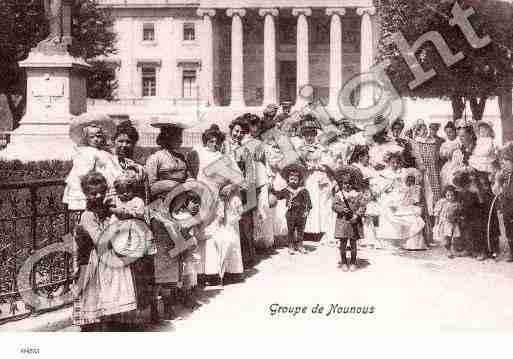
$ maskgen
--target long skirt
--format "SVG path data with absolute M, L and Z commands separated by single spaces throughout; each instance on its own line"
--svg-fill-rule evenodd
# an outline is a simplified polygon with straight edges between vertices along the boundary
M 254 235 L 255 247 L 261 249 L 266 249 L 271 248 L 274 244 L 274 230 L 273 209 L 269 207 L 264 208 L 265 218 L 262 219 L 258 214 L 258 211 L 254 211 L 253 219 L 254 221 Z
M 256 253 L 254 243 L 254 222 L 253 218 L 255 210 L 256 209 L 252 209 L 242 214 L 239 223 L 239 229 L 241 249 L 243 265 L 245 270 L 251 268 L 255 265 L 256 257 Z
M 416 206 L 411 206 L 400 208 L 394 213 L 389 207 L 382 206 L 381 216 L 379 218 L 379 226 L 376 233 L 378 239 L 387 240 L 391 241 L 395 244 L 409 250 L 416 250 L 427 249 L 423 235 L 423 231 L 425 224 L 421 217 L 421 209 Z
M 329 180 L 325 172 L 315 171 L 310 173 L 305 181 L 305 187 L 308 191 L 312 202 L 312 208 L 308 215 L 304 233 L 312 233 L 316 234 L 329 232 L 334 227 L 333 216 L 333 212 L 331 208 L 331 188 Z
M 225 273 L 240 274 L 244 272 L 242 259 L 240 239 L 234 225 L 239 223 L 223 225 L 213 223 L 207 228 L 204 240 L 199 241 L 199 252 L 202 259 L 199 273 L 207 275 L 219 275 L 222 279 Z
M 135 288 L 130 265 L 125 264 L 112 250 L 105 252 L 100 259 L 95 249 L 90 253 L 89 264 L 80 266 L 80 277 L 75 289 L 76 298 L 73 317 L 75 325 L 82 325 L 96 323 L 102 321 L 111 319 L 113 315 L 119 315 L 131 312 L 133 316 L 137 307 L 137 301 Z

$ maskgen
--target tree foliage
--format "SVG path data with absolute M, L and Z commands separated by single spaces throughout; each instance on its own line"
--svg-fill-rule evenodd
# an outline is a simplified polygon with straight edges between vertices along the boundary
M 29 51 L 48 35 L 49 29 L 47 20 L 44 15 L 44 6 L 42 0 L 0 0 L 0 7 L 0 62 L 0 92 L 6 95 L 14 121 L 14 128 L 16 128 L 24 112 L 25 102 L 26 82 L 23 69 L 18 66 L 18 62 L 28 57 Z M 88 92 L 96 98 L 111 98 L 112 92 L 116 87 L 114 79 L 106 73 L 107 64 L 94 60 L 116 53 L 116 35 L 113 31 L 113 19 L 105 9 L 99 8 L 95 0 L 75 0 L 72 9 L 72 31 L 73 42 L 68 51 L 74 56 L 81 57 L 93 64 L 88 81 Z M 103 87 L 102 91 L 96 90 Z
M 391 61 L 391 66 L 386 70 L 392 82 L 401 95 L 425 98 L 443 98 L 452 100 L 455 119 L 461 116 L 468 100 L 475 120 L 481 119 L 487 99 L 511 89 L 513 81 L 512 51 L 513 47 L 513 6 L 509 1 L 491 0 L 459 0 L 458 2 L 463 9 L 473 8 L 476 12 L 468 18 L 480 39 L 487 35 L 492 39 L 491 43 L 479 49 L 473 49 L 458 26 L 451 26 L 449 21 L 452 17 L 451 11 L 456 1 L 452 0 L 375 0 L 379 13 L 382 31 L 378 47 L 378 61 L 387 59 Z M 394 33 L 401 32 L 411 47 L 420 36 L 430 31 L 438 31 L 454 54 L 462 51 L 464 58 L 448 68 L 432 43 L 428 42 L 421 46 L 415 55 L 425 72 L 433 68 L 437 75 L 412 90 L 408 85 L 414 78 L 396 45 L 391 39 Z

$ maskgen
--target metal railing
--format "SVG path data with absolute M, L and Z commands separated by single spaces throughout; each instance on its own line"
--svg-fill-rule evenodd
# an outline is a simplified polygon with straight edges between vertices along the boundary
M 4 149 L 10 142 L 10 133 L 2 132 L 0 132 L 0 150 Z
M 52 301 L 53 298 L 69 291 L 72 281 L 73 259 L 69 253 L 61 252 L 53 253 L 43 258 L 34 265 L 30 276 L 30 287 L 34 293 L 49 298 L 48 306 L 42 308 L 34 308 L 24 303 L 18 290 L 17 276 L 20 269 L 29 257 L 42 248 L 54 243 L 62 241 L 62 236 L 71 232 L 79 217 L 78 212 L 70 212 L 61 201 L 65 183 L 62 178 L 52 180 L 38 180 L 6 183 L 0 184 L 0 324 L 7 321 L 23 318 L 32 314 L 53 309 L 68 304 L 58 300 Z

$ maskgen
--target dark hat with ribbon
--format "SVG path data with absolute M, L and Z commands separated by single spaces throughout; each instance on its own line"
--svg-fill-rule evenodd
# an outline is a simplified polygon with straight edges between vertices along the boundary
M 317 130 L 321 128 L 316 118 L 311 114 L 305 114 L 302 118 L 300 122 L 300 127 L 302 132 L 306 130 L 310 130 L 313 129 Z
M 281 176 L 286 180 L 288 180 L 289 176 L 294 175 L 298 176 L 301 182 L 302 181 L 303 181 L 306 175 L 306 168 L 302 165 L 298 163 L 293 163 L 293 164 L 286 166 L 281 172 Z

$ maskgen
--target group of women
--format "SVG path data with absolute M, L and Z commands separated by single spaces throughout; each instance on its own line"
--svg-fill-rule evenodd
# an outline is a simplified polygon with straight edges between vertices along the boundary
M 274 248 L 287 233 L 285 217 L 286 203 L 273 197 L 271 189 L 280 190 L 288 185 L 280 173 L 284 163 L 292 157 L 307 169 L 304 184 L 310 195 L 312 206 L 306 221 L 305 239 L 328 244 L 333 243 L 336 217 L 332 207 L 337 185 L 332 171 L 341 164 L 351 164 L 360 169 L 369 186 L 370 199 L 360 236 L 362 245 L 381 246 L 389 240 L 398 241 L 405 249 L 425 249 L 432 243 L 431 228 L 435 205 L 440 198 L 442 186 L 451 182 L 455 172 L 467 165 L 477 147 L 476 138 L 470 126 L 449 124 L 445 128 L 447 141 L 437 136 L 439 125 L 417 121 L 406 134 L 404 121 L 397 119 L 389 126 L 372 126 L 358 133 L 342 124 L 336 136 L 323 143 L 318 140 L 323 128 L 313 113 L 304 115 L 298 125 L 299 132 L 290 133 L 283 125 L 289 117 L 278 114 L 278 106 L 270 105 L 261 117 L 247 113 L 236 118 L 230 123 L 228 133 L 224 133 L 214 124 L 202 134 L 202 142 L 189 151 L 182 149 L 184 124 L 167 122 L 153 123 L 160 131 L 157 141 L 159 149 L 148 157 L 144 166 L 132 160 L 139 135 L 129 121 L 115 126 L 107 116 L 83 115 L 72 126 L 70 134 L 78 149 L 63 198 L 69 209 L 83 211 L 77 232 L 77 278 L 86 282 L 86 289 L 77 294 L 75 323 L 85 330 L 98 330 L 98 323 L 155 320 L 159 311 L 156 298 L 161 296 L 166 317 L 172 318 L 180 292 L 186 305 L 196 306 L 195 287 L 208 284 L 241 282 L 245 272 L 255 265 L 259 252 Z M 107 198 L 119 196 L 114 184 L 119 176 L 130 176 L 135 194 L 146 203 L 143 221 L 151 228 L 149 247 L 143 254 L 118 271 L 101 264 L 104 257 L 112 256 L 112 246 L 101 249 L 102 235 L 112 221 L 111 214 L 117 205 L 109 202 Z M 185 213 L 189 220 L 198 214 L 193 204 L 203 208 L 206 196 L 210 198 L 207 215 L 199 221 L 190 221 L 183 232 L 183 223 L 174 214 Z M 107 210 L 94 210 L 94 197 L 101 198 L 101 191 L 93 189 L 99 173 L 104 179 Z M 493 165 L 476 158 L 476 166 Z M 383 122 L 384 118 L 376 118 L 376 124 Z M 110 298 L 108 304 L 101 298 Z

